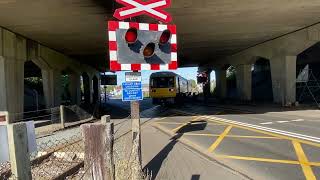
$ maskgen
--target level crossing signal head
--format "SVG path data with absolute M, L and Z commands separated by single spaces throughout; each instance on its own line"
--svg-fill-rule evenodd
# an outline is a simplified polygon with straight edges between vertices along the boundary
M 133 44 L 137 41 L 138 37 L 137 29 L 133 27 L 131 28 L 129 28 L 125 34 L 125 39 L 128 44 Z
M 132 22 L 127 22 L 109 21 L 108 25 L 109 45 L 110 71 L 131 70 L 137 71 L 142 70 L 173 70 L 177 69 L 177 44 L 176 25 L 152 24 Z
M 166 29 L 168 30 L 164 30 L 161 35 L 159 40 L 159 44 L 162 45 L 163 45 L 169 42 L 170 38 L 171 38 L 171 34 L 170 30 Z

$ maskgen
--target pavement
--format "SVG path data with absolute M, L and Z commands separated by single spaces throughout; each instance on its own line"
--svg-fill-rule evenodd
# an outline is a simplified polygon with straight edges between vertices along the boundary
M 175 116 L 155 122 L 153 126 L 171 136 L 176 134 L 180 134 L 179 141 L 188 146 L 196 152 L 215 160 L 228 167 L 246 176 L 251 179 L 285 179 L 296 180 L 306 179 L 314 180 L 320 178 L 320 142 L 319 144 L 320 130 L 319 121 L 308 116 L 304 116 L 298 117 L 294 115 L 266 113 L 262 114 L 248 114 L 248 109 L 244 112 L 216 107 L 188 105 L 172 112 Z M 272 122 L 272 124 L 260 124 L 263 122 Z

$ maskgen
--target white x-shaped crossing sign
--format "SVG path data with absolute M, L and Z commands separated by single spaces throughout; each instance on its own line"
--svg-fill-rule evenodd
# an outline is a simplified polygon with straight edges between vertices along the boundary
M 116 18 L 120 20 L 121 20 L 145 14 L 163 22 L 168 23 L 172 20 L 171 15 L 163 10 L 165 8 L 169 7 L 171 4 L 171 0 L 151 0 L 147 2 L 144 2 L 140 0 L 116 0 L 117 2 L 126 6 L 127 7 L 120 8 L 115 11 L 114 16 Z

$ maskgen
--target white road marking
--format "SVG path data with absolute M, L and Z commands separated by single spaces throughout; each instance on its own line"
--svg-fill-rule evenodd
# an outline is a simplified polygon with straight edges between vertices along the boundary
M 305 120 L 303 119 L 298 119 L 294 120 L 291 121 L 295 122 L 300 122 Z
M 273 122 L 263 122 L 265 123 L 261 123 L 259 124 L 266 125 L 273 124 Z
M 288 121 L 277 121 L 277 123 L 286 123 L 290 121 Z
M 245 123 L 240 122 L 236 121 L 229 120 L 215 117 L 206 116 L 206 118 L 208 118 L 212 120 L 216 120 L 224 122 L 238 125 L 252 128 L 269 132 L 276 133 L 278 134 L 287 136 L 297 138 L 314 142 L 320 143 L 320 138 L 318 137 L 310 136 L 302 134 L 285 131 L 271 128 L 261 126 Z

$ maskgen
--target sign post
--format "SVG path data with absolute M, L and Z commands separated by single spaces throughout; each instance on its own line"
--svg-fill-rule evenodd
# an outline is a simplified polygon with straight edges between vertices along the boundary
M 130 101 L 131 112 L 132 128 L 132 149 L 131 153 L 132 157 L 132 179 L 141 179 L 142 175 L 142 165 L 141 144 L 141 140 L 140 117 L 140 109 L 139 100 L 142 100 L 143 98 L 141 79 L 141 73 L 136 71 L 134 72 L 127 72 L 125 75 L 125 79 L 127 81 L 122 84 L 123 91 L 122 94 L 122 100 L 125 101 Z
M 140 113 L 139 101 L 143 100 L 143 96 L 141 80 L 141 75 L 140 70 L 176 70 L 178 66 L 177 51 L 177 41 L 176 26 L 173 24 L 154 24 L 134 22 L 124 22 L 122 20 L 145 14 L 157 20 L 167 23 L 171 22 L 172 18 L 170 14 L 163 9 L 170 7 L 172 0 L 114 0 L 118 3 L 124 5 L 124 7 L 116 9 L 113 16 L 121 21 L 108 21 L 109 52 L 110 70 L 113 71 L 121 71 L 125 70 L 134 72 L 127 72 L 125 76 L 126 81 L 122 85 L 122 101 L 130 101 L 132 126 L 132 140 L 133 144 L 131 154 L 132 155 L 131 159 L 132 180 L 143 179 L 142 165 L 141 146 Z

